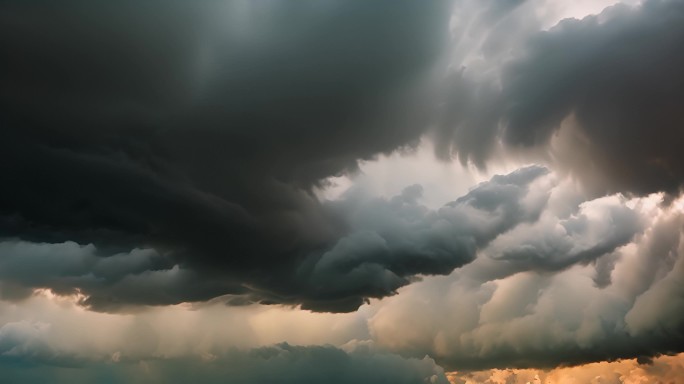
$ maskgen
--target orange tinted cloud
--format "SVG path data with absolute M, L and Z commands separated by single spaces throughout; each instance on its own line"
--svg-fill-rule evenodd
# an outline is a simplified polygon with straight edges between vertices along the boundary
M 558 368 L 546 371 L 533 369 L 497 369 L 464 373 L 452 372 L 447 375 L 452 384 L 582 384 L 586 383 L 597 384 L 676 384 L 684 382 L 684 353 L 672 356 L 661 356 L 654 359 L 652 364 L 639 364 L 636 359 L 623 360 L 612 362 L 600 362 L 571 367 Z

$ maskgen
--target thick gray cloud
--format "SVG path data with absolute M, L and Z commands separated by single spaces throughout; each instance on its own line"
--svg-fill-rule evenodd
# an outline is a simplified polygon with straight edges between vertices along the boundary
M 636 192 L 650 192 L 664 189 L 670 191 L 679 187 L 684 179 L 684 160 L 676 143 L 682 142 L 684 119 L 681 106 L 684 102 L 684 77 L 680 68 L 684 65 L 684 56 L 679 48 L 684 42 L 684 5 L 681 1 L 646 1 L 640 8 L 633 10 L 617 7 L 606 11 L 600 16 L 587 18 L 581 21 L 568 21 L 532 40 L 523 58 L 509 67 L 507 74 L 507 126 L 503 137 L 510 143 L 527 145 L 547 139 L 563 118 L 572 112 L 577 120 L 578 135 L 588 141 L 589 153 L 600 173 L 612 183 L 606 186 L 613 190 L 630 190 Z
M 681 2 L 652 0 L 637 8 L 617 7 L 580 21 L 567 20 L 548 31 L 539 32 L 533 2 L 433 2 L 392 1 L 306 2 L 295 6 L 275 1 L 124 3 L 106 6 L 72 2 L 44 5 L 7 2 L 2 5 L 0 79 L 5 85 L 0 92 L 0 172 L 8 182 L 0 191 L 0 234 L 15 244 L 54 244 L 57 255 L 73 240 L 76 262 L 68 255 L 52 270 L 21 271 L 2 284 L 3 297 L 26 297 L 26 287 L 50 287 L 61 293 L 83 289 L 92 308 L 111 310 L 126 304 L 165 304 L 209 299 L 224 294 L 247 295 L 233 303 L 249 301 L 298 304 L 314 310 L 350 311 L 369 298 L 390 295 L 418 274 L 444 274 L 474 259 L 477 249 L 522 222 L 535 221 L 538 211 L 521 205 L 527 182 L 495 181 L 434 213 L 418 205 L 415 188 L 390 201 L 349 196 L 337 202 L 321 202 L 312 192 L 329 177 L 355 171 L 358 161 L 416 143 L 432 126 L 438 154 L 446 158 L 455 150 L 460 159 L 484 166 L 500 142 L 507 147 L 548 146 L 561 123 L 572 114 L 575 122 L 560 142 L 566 152 L 550 149 L 552 161 L 602 190 L 675 190 L 683 176 L 677 143 L 681 141 L 681 56 L 677 48 L 683 37 Z M 622 232 L 606 233 L 606 243 L 589 248 L 574 247 L 572 232 L 590 231 L 578 220 L 561 224 L 567 231 L 562 260 L 544 258 L 544 241 L 531 234 L 525 249 L 510 249 L 500 256 L 519 265 L 524 258 L 541 270 L 562 269 L 579 261 L 588 262 L 629 238 L 631 219 L 612 212 L 627 224 Z M 108 272 L 93 269 L 107 256 L 127 261 Z M 155 253 L 137 265 L 127 265 L 136 249 Z M 441 74 L 449 59 L 454 70 L 445 82 Z
M 326 248 L 308 253 L 291 275 L 277 276 L 280 280 L 269 286 L 243 287 L 238 279 L 225 279 L 226 273 L 207 273 L 187 265 L 175 264 L 173 258 L 151 249 L 141 249 L 103 256 L 93 244 L 84 246 L 73 242 L 57 243 L 35 243 L 19 240 L 0 241 L 0 279 L 11 287 L 28 288 L 49 288 L 58 293 L 67 294 L 79 293 L 85 295 L 82 303 L 96 310 L 114 311 L 127 305 L 166 304 L 203 300 L 231 293 L 243 296 L 227 300 L 232 304 L 244 304 L 252 302 L 300 304 L 306 309 L 336 311 L 354 311 L 370 297 L 379 298 L 393 294 L 418 274 L 445 274 L 475 259 L 478 250 L 487 246 L 493 239 L 519 225 L 536 221 L 546 206 L 549 191 L 544 189 L 544 181 L 550 177 L 546 168 L 531 165 L 506 175 L 500 175 L 478 185 L 465 195 L 437 210 L 431 210 L 418 203 L 422 188 L 417 185 L 406 188 L 402 194 L 391 199 L 369 197 L 361 190 L 352 190 L 339 200 L 328 202 L 326 206 L 332 213 L 346 220 L 350 232 Z
M 0 200 L 0 378 L 15 382 L 63 382 L 446 383 L 443 370 L 428 355 L 451 370 L 499 367 L 550 367 L 624 358 L 647 362 L 659 355 L 684 351 L 684 203 L 674 195 L 683 181 L 684 70 L 684 3 L 676 0 L 647 0 L 635 8 L 619 5 L 580 20 L 566 20 L 542 32 L 545 0 L 309 1 L 187 1 L 119 2 L 107 5 L 82 2 L 2 2 L 0 14 Z M 410 149 L 427 136 L 432 139 L 438 158 L 451 158 L 484 169 L 491 161 L 531 155 L 549 166 L 530 166 L 494 177 L 437 210 L 423 205 L 421 185 L 411 185 L 396 197 L 378 198 L 358 184 L 333 201 L 316 196 L 332 176 L 355 174 L 361 162 L 400 149 Z M 345 316 L 247 304 L 284 304 L 314 311 L 352 312 L 370 299 L 389 297 Z M 297 347 L 285 344 L 248 350 L 231 349 L 270 345 L 283 339 L 344 345 Z M 672 193 L 666 199 L 629 197 L 655 191 Z M 196 303 L 136 312 L 140 306 L 186 303 Z M 128 311 L 126 315 L 84 311 L 80 306 L 103 312 Z M 607 192 L 626 193 L 596 199 Z
M 303 2 L 295 5 L 277 1 L 175 2 L 88 4 L 79 1 L 50 4 L 4 2 L 0 7 L 0 81 L 4 84 L 0 93 L 0 173 L 6 181 L 0 192 L 0 235 L 32 242 L 94 244 L 101 255 L 128 253 L 133 249 L 154 249 L 161 255 L 145 280 L 139 273 L 133 289 L 125 289 L 96 303 L 130 301 L 134 292 L 150 290 L 172 264 L 203 282 L 198 290 L 166 288 L 141 301 L 155 304 L 206 299 L 222 294 L 264 290 L 298 303 L 306 293 L 289 288 L 302 259 L 330 246 L 348 232 L 348 222 L 320 203 L 312 192 L 326 177 L 354 170 L 358 161 L 415 142 L 427 126 L 428 105 L 433 101 L 432 73 L 447 40 L 450 2 L 437 0 L 417 3 L 412 1 L 363 1 Z M 95 280 L 112 281 L 113 277 L 94 274 Z M 54 274 L 74 273 L 57 268 Z M 380 294 L 361 290 L 353 294 Z M 36 280 L 44 278 L 38 267 Z
M 486 42 L 481 45 L 486 64 L 496 76 L 477 77 L 477 62 L 473 70 L 455 71 L 440 137 L 453 138 L 453 147 L 462 161 L 470 159 L 482 165 L 499 141 L 512 148 L 547 147 L 566 120 L 566 132 L 551 150 L 551 159 L 599 192 L 629 191 L 639 193 L 659 191 L 676 191 L 684 179 L 684 163 L 679 146 L 682 141 L 684 91 L 684 57 L 680 48 L 684 42 L 684 3 L 674 0 L 648 0 L 638 7 L 616 6 L 582 20 L 568 19 L 547 31 L 525 34 L 523 28 L 512 28 L 509 33 L 498 28 L 501 22 L 486 30 L 488 38 L 497 46 L 509 35 L 519 37 L 510 42 L 511 52 L 507 55 L 503 49 L 496 50 L 493 58 L 487 59 Z M 510 25 L 521 19 L 518 14 L 506 19 Z
M 139 376 L 139 360 L 161 377 L 179 375 L 175 369 L 180 365 L 189 377 L 203 377 L 202 372 L 232 377 L 212 364 L 197 365 L 178 355 L 203 353 L 205 360 L 224 361 L 221 356 L 233 345 L 250 346 L 267 336 L 268 343 L 302 334 L 318 333 L 312 340 L 331 340 L 341 346 L 346 340 L 371 338 L 379 349 L 419 359 L 427 354 L 448 369 L 465 370 L 495 367 L 544 367 L 634 357 L 646 362 L 650 356 L 681 351 L 682 297 L 682 199 L 676 200 L 669 206 L 659 205 L 657 196 L 629 200 L 619 195 L 582 202 L 575 184 L 567 180 L 559 182 L 541 167 L 529 167 L 509 175 L 495 177 L 439 211 L 430 211 L 415 203 L 421 189 L 414 186 L 392 200 L 369 200 L 354 194 L 362 203 L 346 203 L 356 228 L 387 237 L 386 248 L 399 256 L 402 243 L 388 235 L 410 236 L 421 231 L 386 230 L 386 225 L 400 223 L 421 226 L 436 222 L 449 223 L 448 213 L 463 220 L 453 220 L 450 232 L 459 233 L 457 222 L 484 239 L 477 258 L 449 276 L 428 278 L 403 289 L 400 295 L 373 303 L 356 314 L 312 314 L 303 311 L 260 307 L 228 308 L 218 305 L 191 310 L 178 307 L 160 308 L 130 316 L 81 311 L 64 298 L 47 299 L 48 304 L 60 308 L 56 315 L 21 306 L 45 308 L 44 292 L 18 304 L 7 304 L 0 311 L 6 324 L 0 346 L 19 355 L 9 362 L 53 372 L 68 372 L 63 369 L 44 368 L 43 363 L 83 367 L 79 370 L 68 370 L 74 375 L 100 374 L 109 379 L 130 369 Z M 161 256 L 149 249 L 120 254 L 110 259 L 93 255 L 94 247 L 63 243 L 61 256 L 54 244 L 39 245 L 22 242 L 4 243 L 3 249 L 23 250 L 23 254 L 8 252 L 2 260 L 3 280 L 17 284 L 17 279 L 42 275 L 58 280 L 58 272 L 72 279 L 99 280 L 102 284 L 89 286 L 96 298 L 101 292 L 117 292 L 117 286 L 143 270 L 141 280 L 152 285 L 138 291 L 140 296 L 161 291 L 158 280 L 149 277 L 141 266 Z M 384 260 L 385 253 L 366 252 L 366 243 L 357 243 L 359 259 L 344 258 L 350 265 L 339 265 L 340 259 L 315 258 L 329 268 L 322 273 L 335 284 L 350 286 L 359 281 L 378 281 L 352 278 L 354 269 L 365 271 L 364 264 L 383 265 L 387 268 L 400 268 L 410 259 L 394 258 L 394 263 Z M 486 233 L 497 233 L 512 211 L 517 218 L 529 217 L 488 242 Z M 33 274 L 22 276 L 22 258 L 29 264 L 47 266 Z M 84 357 L 119 361 L 123 364 L 81 364 Z M 20 377 L 33 377 L 9 364 L 4 367 Z M 115 270 L 127 278 L 109 286 Z M 357 320 L 337 323 L 331 319 L 350 315 Z M 173 283 L 176 269 L 161 273 Z M 40 323 L 21 320 L 35 312 Z M 439 260 L 444 264 L 462 262 L 456 258 Z M 254 311 L 287 312 L 260 316 Z M 390 219 L 380 213 L 393 204 L 401 206 L 388 209 Z M 235 354 L 225 361 L 243 361 Z M 160 355 L 173 360 L 157 360 Z
M 111 383 L 185 383 L 189 382 L 216 383 L 234 382 L 247 384 L 282 383 L 367 383 L 448 384 L 443 370 L 430 359 L 408 359 L 392 354 L 377 352 L 363 345 L 348 352 L 329 346 L 315 346 L 307 347 L 284 344 L 245 351 L 232 350 L 219 355 L 207 355 L 200 357 L 130 361 L 118 355 L 108 362 L 82 359 L 67 367 L 43 358 L 44 351 L 39 346 L 30 344 L 30 338 L 16 330 L 5 330 L 6 325 L 0 331 L 0 372 L 6 381 L 28 383 L 41 383 L 58 379 L 65 382 L 78 383 L 104 382 Z M 2 345 L 14 343 L 14 349 L 7 351 Z M 9 340 L 7 334 L 14 331 L 13 339 Z

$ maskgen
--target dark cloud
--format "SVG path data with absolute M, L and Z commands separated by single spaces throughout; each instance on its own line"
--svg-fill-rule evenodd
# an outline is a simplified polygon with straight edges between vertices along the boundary
M 684 106 L 684 56 L 680 48 L 684 42 L 684 4 L 680 1 L 650 0 L 635 8 L 620 5 L 609 8 L 599 15 L 587 17 L 581 20 L 569 19 L 548 30 L 514 42 L 513 58 L 501 65 L 499 77 L 484 81 L 456 71 L 448 100 L 441 137 L 453 137 L 453 147 L 463 162 L 468 158 L 482 165 L 499 140 L 509 147 L 546 147 L 559 130 L 563 121 L 567 121 L 569 133 L 561 137 L 563 152 L 551 147 L 552 159 L 562 168 L 567 169 L 594 189 L 601 192 L 629 191 L 639 193 L 659 191 L 677 191 L 684 179 L 684 162 L 679 145 L 683 140 Z M 503 33 L 495 33 L 496 28 L 492 27 L 492 41 L 506 41 Z
M 1 108 L 0 172 L 8 183 L 0 191 L 0 235 L 42 247 L 51 242 L 62 260 L 51 259 L 34 271 L 21 270 L 20 262 L 10 268 L 17 271 L 2 290 L 5 297 L 26 297 L 17 287 L 49 287 L 64 293 L 82 289 L 91 308 L 111 310 L 126 304 L 167 304 L 208 299 L 225 294 L 247 295 L 229 302 L 298 303 L 315 310 L 350 311 L 369 298 L 390 295 L 418 274 L 444 274 L 474 259 L 476 250 L 521 222 L 534 221 L 541 208 L 523 206 L 528 184 L 537 170 L 531 168 L 480 186 L 470 194 L 433 213 L 417 203 L 417 186 L 390 201 L 350 195 L 338 202 L 322 202 L 312 193 L 327 177 L 354 171 L 358 161 L 414 143 L 436 121 L 437 154 L 447 158 L 454 149 L 460 158 L 484 166 L 500 139 L 508 146 L 545 146 L 569 114 L 576 122 L 562 144 L 581 156 L 554 154 L 557 163 L 603 190 L 647 191 L 676 188 L 683 177 L 679 157 L 682 58 L 677 47 L 684 34 L 680 2 L 649 1 L 639 8 L 614 7 L 598 16 L 566 21 L 548 31 L 531 34 L 520 2 L 459 3 L 450 27 L 450 1 L 330 2 L 292 6 L 270 1 L 238 2 L 90 5 L 76 2 L 54 5 L 4 3 L 2 15 Z M 606 234 L 606 242 L 591 249 L 572 248 L 572 236 L 565 237 L 564 256 L 544 257 L 546 244 L 532 233 L 525 249 L 509 249 L 501 257 L 521 265 L 523 259 L 543 270 L 562 269 L 579 261 L 589 262 L 630 238 L 629 216 L 623 231 Z M 469 50 L 479 52 L 487 64 L 459 70 L 439 85 L 435 69 L 444 63 L 443 53 L 470 64 Z M 131 249 L 154 250 L 138 264 L 133 265 Z M 580 219 L 563 223 L 568 232 L 586 231 Z M 81 244 L 72 256 L 62 255 L 67 240 Z M 519 48 L 508 62 L 501 52 L 508 43 Z M 442 91 L 447 92 L 443 113 L 434 114 Z M 453 52 L 446 49 L 449 27 L 455 40 Z M 500 71 L 500 81 L 491 81 L 487 74 Z
M 467 195 L 435 212 L 420 205 L 418 185 L 389 201 L 351 194 L 337 202 L 320 202 L 312 192 L 326 177 L 354 170 L 358 161 L 415 142 L 425 130 L 437 95 L 434 71 L 447 44 L 450 1 L 412 2 L 408 1 L 307 3 L 296 6 L 266 1 L 187 4 L 173 2 L 164 4 L 100 6 L 70 3 L 58 7 L 4 4 L 2 44 L 7 55 L 1 67 L 5 84 L 1 96 L 4 123 L 0 171 L 10 182 L 0 192 L 0 232 L 10 239 L 2 247 L 3 279 L 17 286 L 50 288 L 59 293 L 82 293 L 89 308 L 112 311 L 130 304 L 166 304 L 204 300 L 230 294 L 229 303 L 288 303 L 319 311 L 352 311 L 369 298 L 391 295 L 419 274 L 445 274 L 475 258 L 476 250 L 519 223 L 536 219 L 543 205 L 525 205 L 529 184 L 547 171 L 535 166 L 483 183 Z
M 232 350 L 218 355 L 163 359 L 129 360 L 119 354 L 113 361 L 105 362 L 82 358 L 78 365 L 66 368 L 52 362 L 41 360 L 38 356 L 24 354 L 25 350 L 9 355 L 2 352 L 3 333 L 0 333 L 0 372 L 6 380 L 25 383 L 40 383 L 57 378 L 73 383 L 90 383 L 94 381 L 112 383 L 185 383 L 189 382 L 218 383 L 235 382 L 248 384 L 285 383 L 358 383 L 449 384 L 443 370 L 430 359 L 408 359 L 392 354 L 377 352 L 362 346 L 348 352 L 331 346 L 313 346 L 307 347 L 284 344 L 245 351 Z
M 272 1 L 240 2 L 174 2 L 87 4 L 78 1 L 53 4 L 4 2 L 1 7 L 0 110 L 0 172 L 6 182 L 0 192 L 0 234 L 33 242 L 94 244 L 101 255 L 125 253 L 134 248 L 155 248 L 164 260 L 149 271 L 149 280 L 136 274 L 135 291 L 152 289 L 167 268 L 175 264 L 197 280 L 216 281 L 215 287 L 197 292 L 166 287 L 143 302 L 162 303 L 206 299 L 225 293 L 244 293 L 248 286 L 275 292 L 288 284 L 303 258 L 333 244 L 348 231 L 345 221 L 315 198 L 312 190 L 327 177 L 355 170 L 356 162 L 416 141 L 426 127 L 432 73 L 446 40 L 450 5 L 449 1 L 306 2 L 295 5 Z M 130 300 L 130 295 L 122 293 L 109 298 Z M 304 293 L 288 292 L 294 303 Z M 55 276 L 68 272 L 56 269 Z
M 625 358 L 648 362 L 657 355 L 681 352 L 684 340 L 684 237 L 681 199 L 674 196 L 684 177 L 684 161 L 679 147 L 684 140 L 684 2 L 673 0 L 646 0 L 639 7 L 616 6 L 581 20 L 566 20 L 543 32 L 534 10 L 545 2 L 411 0 L 286 2 L 254 0 L 187 3 L 179 1 L 115 4 L 3 2 L 0 7 L 0 191 L 0 300 L 29 303 L 36 288 L 45 288 L 96 311 L 121 311 L 137 306 L 207 301 L 241 307 L 252 303 L 298 305 L 313 311 L 349 312 L 370 299 L 395 295 L 400 287 L 416 282 L 398 301 L 391 298 L 361 314 L 352 332 L 329 327 L 340 341 L 360 332 L 388 350 L 412 357 L 432 356 L 449 368 L 546 367 Z M 340 382 L 447 383 L 443 372 L 431 359 L 410 359 L 362 346 L 354 348 L 274 346 L 245 352 L 213 347 L 200 358 L 163 358 L 162 332 L 141 319 L 121 334 L 125 348 L 115 352 L 79 344 L 65 332 L 49 331 L 52 324 L 14 319 L 0 326 L 0 375 L 14 382 L 43 382 L 54 377 L 71 382 L 232 382 L 251 383 Z M 414 145 L 426 134 L 434 140 L 437 155 L 485 168 L 493 157 L 532 153 L 584 183 L 592 193 L 670 191 L 662 203 L 617 195 L 586 201 L 586 195 L 562 190 L 545 166 L 532 166 L 494 177 L 437 210 L 422 205 L 422 186 L 413 184 L 391 199 L 371 196 L 359 185 L 332 202 L 315 196 L 329 177 L 355 173 L 360 161 Z M 254 332 L 246 318 L 230 329 L 234 334 Z M 229 334 L 231 343 L 260 336 Z M 417 283 L 424 275 L 451 275 Z
M 301 304 L 303 308 L 322 311 L 354 311 L 370 297 L 379 298 L 393 294 L 418 274 L 445 274 L 475 259 L 477 251 L 501 234 L 525 222 L 534 222 L 546 206 L 548 191 L 541 191 L 532 184 L 544 178 L 548 172 L 544 167 L 530 166 L 506 175 L 500 175 L 478 185 L 465 195 L 437 210 L 431 210 L 418 203 L 422 190 L 418 185 L 407 187 L 401 195 L 388 199 L 368 197 L 363 191 L 351 190 L 345 198 L 325 204 L 329 211 L 346 220 L 350 232 L 327 247 L 307 253 L 294 271 L 272 271 L 267 265 L 259 271 L 274 273 L 268 285 L 245 286 L 250 281 L 221 270 L 212 272 L 190 266 L 175 264 L 171 257 L 150 249 L 140 249 L 103 256 L 94 245 L 80 245 L 74 242 L 56 243 L 35 243 L 19 240 L 0 241 L 0 280 L 17 287 L 48 288 L 63 294 L 85 294 L 83 303 L 93 309 L 112 311 L 127 305 L 164 304 L 203 300 L 231 293 L 243 296 L 226 298 L 227 303 L 246 304 L 251 302 Z

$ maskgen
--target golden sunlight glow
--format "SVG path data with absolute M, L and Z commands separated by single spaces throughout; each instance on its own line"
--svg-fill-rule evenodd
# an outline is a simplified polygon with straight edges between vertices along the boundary
M 684 353 L 672 356 L 661 356 L 654 359 L 652 364 L 639 364 L 636 359 L 623 360 L 612 362 L 600 362 L 571 367 L 556 368 L 548 371 L 532 369 L 497 369 L 467 373 L 453 372 L 446 374 L 452 384 L 583 384 L 587 383 L 596 384 L 618 384 L 677 383 L 684 375 Z

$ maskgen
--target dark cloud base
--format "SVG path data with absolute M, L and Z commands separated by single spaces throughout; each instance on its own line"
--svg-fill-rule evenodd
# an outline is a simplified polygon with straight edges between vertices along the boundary
M 18 288 L 49 288 L 59 294 L 85 294 L 82 304 L 98 311 L 117 311 L 131 305 L 163 305 L 206 300 L 225 295 L 233 295 L 225 300 L 230 305 L 242 305 L 251 303 L 300 305 L 305 309 L 318 311 L 347 312 L 354 311 L 370 298 L 380 298 L 395 294 L 397 289 L 408 284 L 414 276 L 421 274 L 445 274 L 475 259 L 477 251 L 501 234 L 523 223 L 535 221 L 545 206 L 547 197 L 544 193 L 530 200 L 539 191 L 532 191 L 531 184 L 549 174 L 544 167 L 531 166 L 506 175 L 497 176 L 475 187 L 467 194 L 437 210 L 431 210 L 417 203 L 422 192 L 419 186 L 407 187 L 402 194 L 391 199 L 368 197 L 361 191 L 351 191 L 345 198 L 323 205 L 336 217 L 344 219 L 349 229 L 345 234 L 325 248 L 295 255 L 296 268 L 273 269 L 273 265 L 245 272 L 246 276 L 241 276 L 228 269 L 206 270 L 191 263 L 174 264 L 174 258 L 150 247 L 105 255 L 94 245 L 80 245 L 75 242 L 53 243 L 38 243 L 10 238 L 0 243 L 0 277 L 6 286 L 1 287 L 4 296 L 11 298 Z M 257 280 L 260 275 L 272 279 L 266 283 Z

